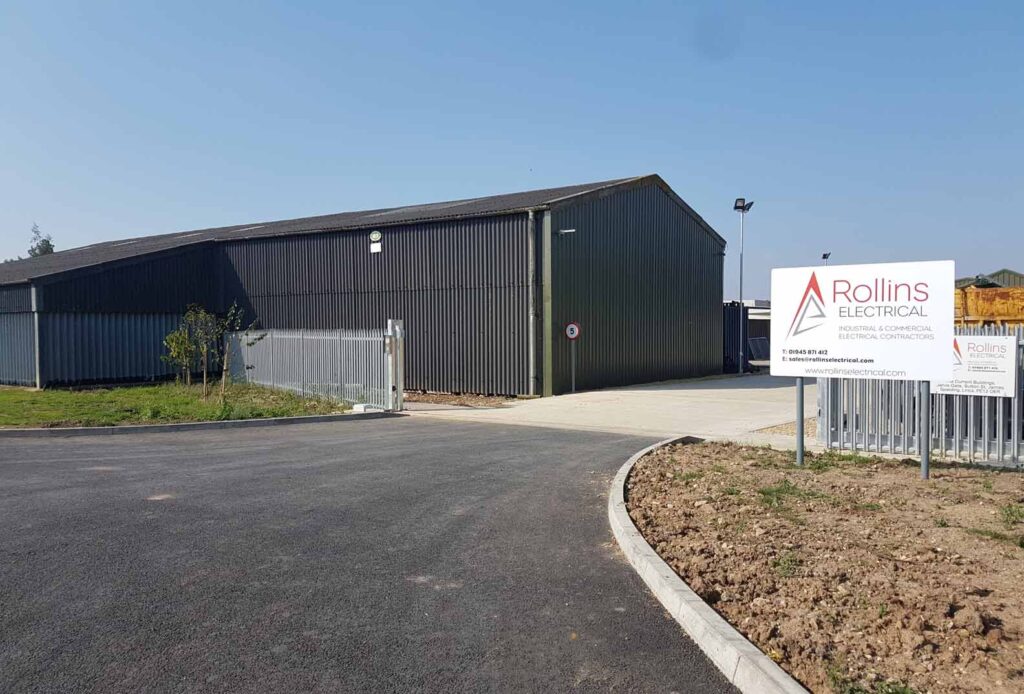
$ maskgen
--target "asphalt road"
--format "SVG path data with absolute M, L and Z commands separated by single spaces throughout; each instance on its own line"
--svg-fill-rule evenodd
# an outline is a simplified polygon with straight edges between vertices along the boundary
M 383 420 L 251 429 L 84 438 L 0 440 L 0 692 L 275 691 L 730 691 L 729 685 L 665 613 L 617 551 L 605 516 L 610 477 L 626 458 L 650 440 L 617 435 L 398 418 Z

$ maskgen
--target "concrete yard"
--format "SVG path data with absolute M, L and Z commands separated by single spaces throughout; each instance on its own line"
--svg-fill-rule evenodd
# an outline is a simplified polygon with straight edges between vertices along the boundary
M 648 384 L 514 402 L 510 407 L 489 409 L 454 408 L 418 411 L 419 416 L 482 422 L 608 432 L 663 438 L 679 435 L 689 435 L 707 438 L 752 441 L 751 433 L 763 428 L 794 421 L 796 397 L 795 379 L 758 375 L 739 377 L 724 377 Z M 816 384 L 810 379 L 805 389 L 805 405 L 809 414 L 816 411 Z
M 567 691 L 731 691 L 725 680 L 663 610 L 617 551 L 605 518 L 609 479 L 627 457 L 656 438 L 402 417 L 371 421 L 167 434 L 4 440 L 0 448 L 0 691 Z

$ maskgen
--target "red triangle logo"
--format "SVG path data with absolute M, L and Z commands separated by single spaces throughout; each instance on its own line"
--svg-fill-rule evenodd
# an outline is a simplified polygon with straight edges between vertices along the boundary
M 795 336 L 821 326 L 826 320 L 824 301 L 816 275 L 813 271 L 804 293 L 790 325 L 788 336 Z

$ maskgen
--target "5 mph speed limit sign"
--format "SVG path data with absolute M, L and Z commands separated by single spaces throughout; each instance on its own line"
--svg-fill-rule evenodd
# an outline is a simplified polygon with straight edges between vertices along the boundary
M 570 340 L 575 340 L 579 337 L 580 333 L 580 327 L 576 322 L 571 322 L 566 325 L 565 329 L 565 333 L 566 337 Z

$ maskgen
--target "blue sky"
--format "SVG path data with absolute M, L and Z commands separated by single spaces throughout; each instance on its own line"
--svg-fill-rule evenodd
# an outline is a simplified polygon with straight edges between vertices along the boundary
M 128 236 L 506 192 L 657 172 L 729 241 L 725 296 L 737 295 L 738 218 L 730 206 L 737 195 L 757 201 L 747 219 L 746 296 L 767 297 L 770 267 L 815 264 L 826 248 L 837 263 L 952 258 L 962 276 L 1009 266 L 1024 270 L 1024 136 L 1024 2 L 607 3 L 582 3 L 145 3 L 0 2 L 0 258 L 24 254 L 33 221 L 53 235 L 58 249 Z

